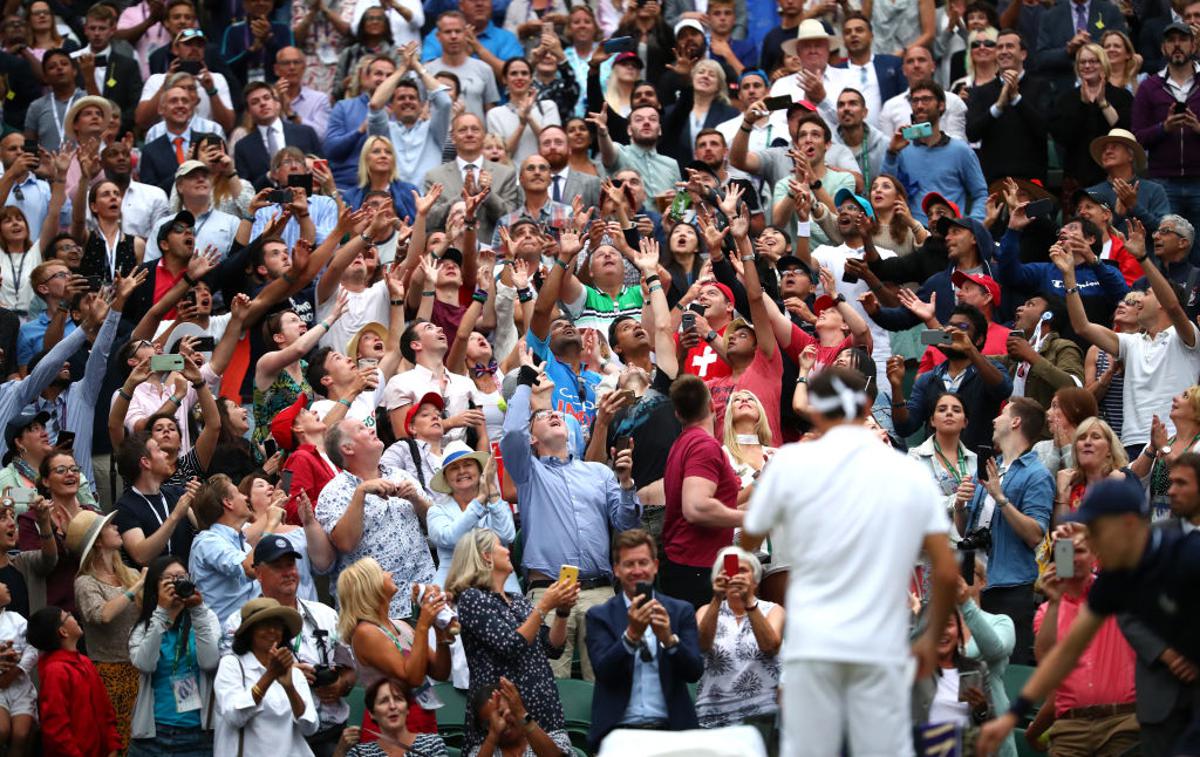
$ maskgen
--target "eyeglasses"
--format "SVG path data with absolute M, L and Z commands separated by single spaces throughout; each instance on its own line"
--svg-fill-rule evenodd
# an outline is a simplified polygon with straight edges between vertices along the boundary
M 42 283 L 44 284 L 59 278 L 67 278 L 71 275 L 69 271 L 58 271 L 44 279 Z
M 970 324 L 967 322 L 959 321 L 957 322 L 951 322 L 947 324 L 951 327 L 961 331 L 966 332 L 970 329 Z
M 77 474 L 81 472 L 81 468 L 77 465 L 58 465 L 50 469 L 54 474 L 63 475 L 69 472 L 70 473 Z
M 970 49 L 976 49 L 980 47 L 993 48 L 997 47 L 997 42 L 993 40 L 976 40 L 970 43 Z
M 181 222 L 171 223 L 169 231 L 171 233 L 183 233 L 193 231 L 192 227 Z
M 1142 297 L 1127 296 L 1120 301 L 1121 305 L 1140 308 L 1144 302 Z
M 923 96 L 914 96 L 910 97 L 910 103 L 916 104 L 919 103 L 927 103 L 934 102 L 938 99 L 932 95 L 925 95 Z

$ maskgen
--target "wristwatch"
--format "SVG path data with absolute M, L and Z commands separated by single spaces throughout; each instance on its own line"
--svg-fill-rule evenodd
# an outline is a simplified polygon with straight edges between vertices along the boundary
M 844 294 L 839 292 L 834 299 L 834 304 L 841 304 L 847 302 L 847 300 Z
M 710 343 L 718 337 L 718 332 L 714 330 L 710 329 L 704 336 L 704 341 Z
M 821 189 L 823 183 L 819 180 L 816 181 L 809 184 L 809 188 L 814 191 Z
M 1172 447 L 1169 445 L 1165 445 L 1157 450 L 1159 456 L 1166 456 L 1172 454 Z
M 677 634 L 672 634 L 668 642 L 662 645 L 665 650 L 669 650 L 675 648 L 679 643 L 679 638 Z

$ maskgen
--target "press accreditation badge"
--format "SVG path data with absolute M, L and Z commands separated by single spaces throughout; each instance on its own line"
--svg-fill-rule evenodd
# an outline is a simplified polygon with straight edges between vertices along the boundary
M 202 707 L 198 687 L 198 680 L 196 676 L 191 675 L 172 679 L 172 685 L 177 713 L 183 713 L 198 710 Z

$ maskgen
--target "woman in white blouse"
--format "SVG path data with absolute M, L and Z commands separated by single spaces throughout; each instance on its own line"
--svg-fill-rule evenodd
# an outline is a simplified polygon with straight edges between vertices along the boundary
M 302 618 L 296 610 L 281 605 L 274 599 L 261 597 L 245 603 L 241 611 L 241 623 L 234 634 L 233 654 L 222 658 L 215 681 L 216 721 L 213 753 L 221 755 L 282 755 L 310 757 L 314 754 L 304 739 L 317 731 L 319 724 L 317 711 L 304 675 L 297 666 L 290 645 L 302 628 Z
M 34 291 L 29 274 L 43 261 L 40 250 L 42 240 L 49 240 L 57 233 L 60 212 L 66 200 L 65 182 L 55 177 L 51 185 L 51 197 L 42 228 L 32 230 L 23 211 L 17 206 L 0 207 L 0 306 L 14 311 L 25 320 L 29 319 Z M 75 152 L 64 150 L 54 155 L 51 164 L 57 177 L 65 177 L 67 167 Z M 4 182 L 0 180 L 0 203 L 7 198 L 23 200 L 17 187 L 4 191 Z M 21 167 L 19 163 L 12 170 L 14 174 Z M 44 311 L 44 303 L 37 299 L 37 303 Z M 43 152 L 43 159 L 51 154 Z

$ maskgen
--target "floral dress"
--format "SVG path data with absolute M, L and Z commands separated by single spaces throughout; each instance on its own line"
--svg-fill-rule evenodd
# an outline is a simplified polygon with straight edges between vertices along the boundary
M 715 637 L 711 649 L 703 655 L 704 670 L 697 689 L 696 710 L 700 726 L 706 728 L 724 727 L 741 723 L 752 717 L 772 714 L 778 711 L 777 695 L 782 667 L 778 655 L 766 655 L 760 650 L 749 620 L 745 615 L 739 623 L 726 601 L 720 604 Z M 775 607 L 774 603 L 759 599 L 759 610 L 765 617 Z
M 350 41 L 341 35 L 323 14 L 317 14 L 309 28 L 308 34 L 303 44 L 296 44 L 306 55 L 306 66 L 301 85 L 320 92 L 332 92 L 337 70 L 339 52 Z M 356 0 L 326 0 L 327 6 L 338 12 L 343 21 L 350 25 L 353 18 Z M 310 3 L 292 3 L 292 26 L 293 30 L 308 14 Z
M 517 632 L 534 608 L 524 596 L 510 593 L 502 596 L 493 592 L 471 588 L 461 593 L 457 606 L 470 676 L 470 690 L 467 701 L 473 701 L 480 690 L 497 686 L 500 676 L 508 678 L 516 686 L 528 711 L 546 733 L 552 736 L 565 730 L 564 716 L 548 658 L 558 659 L 564 648 L 550 645 L 548 626 L 541 625 L 534 643 L 529 642 Z M 468 708 L 464 746 L 464 753 L 479 746 L 486 735 L 487 724 L 478 722 L 474 713 Z
M 267 439 L 270 431 L 269 426 L 272 419 L 279 413 L 293 404 L 302 392 L 313 397 L 313 392 L 306 378 L 307 361 L 299 360 L 301 379 L 298 383 L 287 370 L 281 370 L 271 385 L 264 391 L 256 385 L 253 391 L 253 405 L 255 425 L 253 440 L 260 443 Z

